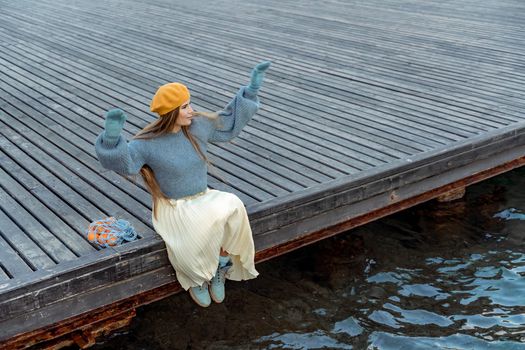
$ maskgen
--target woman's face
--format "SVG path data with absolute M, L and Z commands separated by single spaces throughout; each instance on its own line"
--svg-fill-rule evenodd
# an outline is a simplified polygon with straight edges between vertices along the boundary
M 181 105 L 179 110 L 179 114 L 177 120 L 176 119 L 176 124 L 180 126 L 186 126 L 190 125 L 193 117 L 193 110 L 190 103 L 190 99 Z

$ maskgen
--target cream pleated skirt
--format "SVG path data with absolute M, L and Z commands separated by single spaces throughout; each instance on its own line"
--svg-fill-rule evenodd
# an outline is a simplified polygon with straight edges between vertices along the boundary
M 219 255 L 221 247 L 230 254 L 232 265 L 226 274 L 227 279 L 239 281 L 255 278 L 258 274 L 254 265 L 254 258 L 255 252 L 253 238 L 246 210 L 242 201 L 234 194 L 211 189 L 208 189 L 202 193 L 180 199 L 170 199 L 169 203 L 165 201 L 160 201 L 156 220 L 152 213 L 152 221 L 155 229 L 165 242 L 170 262 L 175 270 L 178 281 L 185 290 L 195 286 L 199 286 L 212 279 L 218 267 Z

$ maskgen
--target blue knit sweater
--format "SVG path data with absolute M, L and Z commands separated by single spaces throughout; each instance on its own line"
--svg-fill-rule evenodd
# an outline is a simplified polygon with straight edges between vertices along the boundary
M 104 132 L 98 135 L 95 145 L 96 152 L 102 166 L 123 175 L 137 175 L 144 163 L 151 167 L 162 191 L 170 198 L 177 199 L 204 191 L 207 187 L 207 163 L 201 159 L 191 143 L 181 131 L 150 139 L 135 139 L 127 143 L 121 134 L 115 146 L 104 145 Z M 226 142 L 236 137 L 250 120 L 259 108 L 259 100 L 256 94 L 246 87 L 241 87 L 236 95 L 219 114 L 219 118 L 215 121 L 204 117 L 194 117 L 189 129 L 204 154 L 207 154 L 207 142 Z

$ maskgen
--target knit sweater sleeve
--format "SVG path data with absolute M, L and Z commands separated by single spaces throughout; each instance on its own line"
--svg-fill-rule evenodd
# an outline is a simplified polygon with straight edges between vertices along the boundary
M 239 90 L 235 96 L 219 114 L 219 118 L 215 122 L 208 139 L 209 142 L 225 142 L 229 141 L 240 134 L 245 125 L 250 121 L 259 108 L 259 100 L 257 94 L 243 86 Z
M 95 144 L 95 150 L 101 164 L 104 168 L 112 170 L 123 175 L 131 175 L 138 174 L 143 165 L 146 163 L 147 153 L 146 143 L 142 140 L 133 140 L 128 143 L 121 134 L 115 146 L 110 147 L 104 144 L 104 131 L 97 138 Z

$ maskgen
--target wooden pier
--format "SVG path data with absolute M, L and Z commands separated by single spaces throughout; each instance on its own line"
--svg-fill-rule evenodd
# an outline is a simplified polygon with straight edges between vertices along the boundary
M 140 180 L 135 183 L 99 166 L 93 144 L 104 123 L 104 111 L 118 106 L 129 114 L 124 133 L 128 139 L 154 118 L 147 107 L 155 90 L 166 82 L 181 81 L 190 87 L 194 109 L 219 111 L 248 79 L 251 68 L 262 59 L 274 61 L 260 93 L 262 109 L 232 143 L 210 145 L 209 187 L 238 194 L 248 208 L 259 262 L 512 169 L 525 164 L 525 3 L 519 0 L 453 1 L 394 0 L 260 1 L 253 0 L 185 1 L 177 0 L 137 1 L 0 0 L 0 349 L 33 346 L 56 348 L 74 343 L 88 348 L 96 337 L 129 323 L 137 307 L 180 291 L 163 244 L 151 225 L 151 199 Z M 137 241 L 101 250 L 87 241 L 84 233 L 91 221 L 112 215 L 130 221 L 141 235 Z

